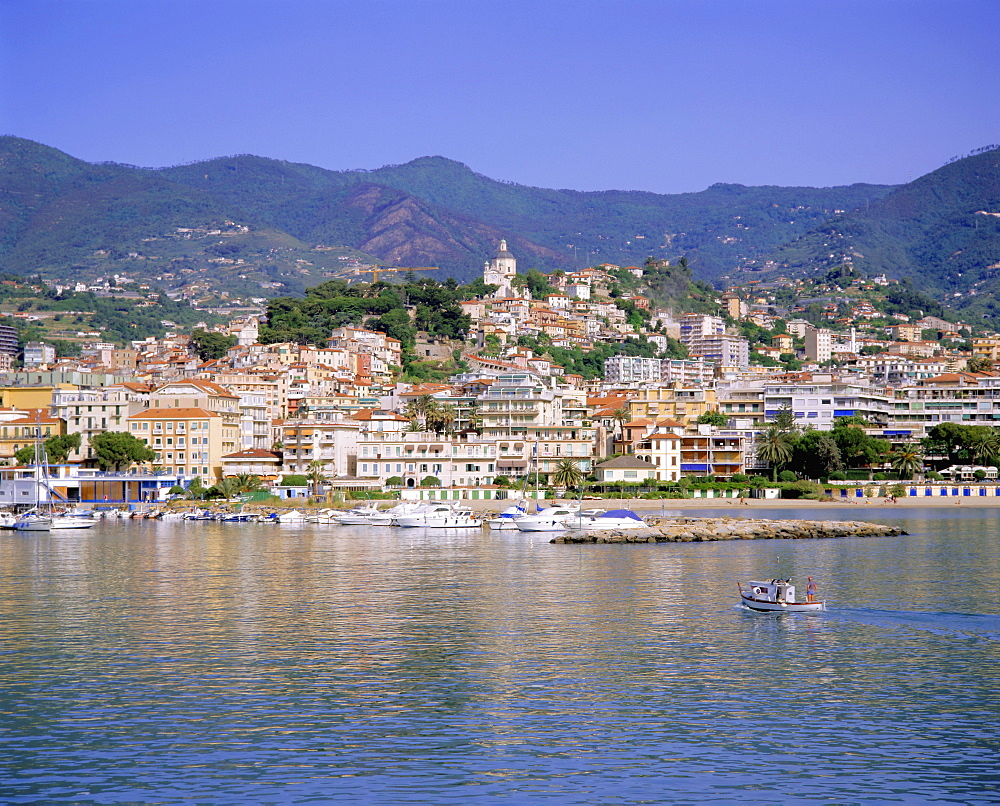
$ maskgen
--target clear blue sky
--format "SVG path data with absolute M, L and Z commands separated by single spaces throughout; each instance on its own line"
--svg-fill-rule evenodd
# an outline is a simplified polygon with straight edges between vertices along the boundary
M 335 169 L 372 168 L 433 154 L 453 158 L 488 176 L 529 185 L 587 190 L 618 188 L 670 192 L 697 191 L 717 182 L 826 186 L 858 182 L 903 183 L 938 167 L 951 157 L 1000 140 L 1000 0 L 617 0 L 274 0 L 0 0 L 0 131 L 48 144 L 83 159 L 161 166 L 238 153 L 250 153 Z

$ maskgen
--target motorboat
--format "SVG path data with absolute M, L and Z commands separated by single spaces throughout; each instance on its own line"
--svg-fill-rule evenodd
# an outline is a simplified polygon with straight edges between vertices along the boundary
M 235 523 L 240 523 L 257 522 L 259 519 L 256 513 L 229 513 L 221 515 L 218 519 L 220 522 Z
M 392 516 L 380 511 L 374 502 L 366 506 L 356 507 L 333 516 L 335 521 L 341 525 L 374 525 L 387 526 L 391 524 Z
M 297 510 L 292 509 L 292 510 L 279 514 L 276 519 L 276 522 L 280 524 L 301 524 L 306 522 L 306 516 Z
M 521 501 L 505 509 L 494 517 L 486 520 L 491 530 L 517 530 L 517 521 L 527 515 L 527 507 L 525 502 Z
M 748 609 L 760 612 L 812 612 L 826 610 L 824 601 L 812 601 L 800 602 L 796 600 L 796 588 L 789 580 L 770 580 L 762 581 L 738 582 L 738 586 L 742 605 Z
M 565 531 L 570 528 L 567 524 L 568 521 L 579 518 L 580 514 L 579 510 L 566 507 L 549 507 L 532 514 L 516 519 L 515 526 L 518 530 L 526 532 L 546 532 Z
M 100 519 L 96 512 L 92 510 L 87 511 L 83 510 L 71 511 L 51 514 L 51 530 L 70 529 L 82 529 L 91 528 L 99 523 Z
M 567 521 L 568 528 L 581 529 L 587 531 L 616 530 L 642 528 L 647 525 L 640 516 L 631 510 L 625 509 L 605 510 L 585 510 L 580 513 L 578 518 L 573 518 Z
M 337 524 L 335 516 L 339 514 L 337 511 L 330 509 L 325 509 L 318 512 L 305 515 L 307 523 L 327 525 L 332 524 Z
M 478 528 L 482 526 L 482 520 L 474 516 L 470 510 L 445 504 L 431 506 L 425 510 L 406 515 L 399 516 L 394 519 L 394 524 L 401 527 L 444 528 Z
M 52 522 L 53 518 L 47 514 L 33 510 L 24 513 L 18 517 L 9 528 L 18 531 L 50 531 L 52 527 Z
M 0 529 L 12 529 L 18 517 L 13 513 L 5 511 L 0 512 Z

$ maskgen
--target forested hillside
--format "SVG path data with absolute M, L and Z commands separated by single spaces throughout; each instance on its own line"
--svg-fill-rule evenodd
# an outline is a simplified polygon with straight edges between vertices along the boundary
M 477 276 L 504 236 L 524 269 L 565 269 L 607 262 L 638 265 L 648 256 L 675 258 L 687 254 L 696 277 L 710 280 L 824 222 L 833 214 L 880 200 L 891 188 L 868 185 L 819 189 L 717 185 L 699 193 L 672 195 L 617 191 L 591 193 L 533 188 L 491 180 L 454 161 L 434 156 L 371 171 L 329 171 L 311 166 L 249 156 L 230 157 L 165 169 L 86 163 L 45 146 L 15 137 L 0 138 L 0 270 L 40 274 L 49 279 L 87 279 L 117 271 L 171 290 L 203 285 L 214 294 L 300 295 L 305 288 L 341 274 L 347 260 L 376 260 L 394 266 L 439 266 L 443 275 L 466 280 Z
M 996 302 L 1000 269 L 1000 148 L 991 148 L 958 160 L 895 190 L 859 210 L 839 215 L 766 257 L 774 262 L 764 274 L 810 274 L 822 268 L 849 262 L 867 276 L 884 273 L 893 278 L 909 277 L 916 286 L 948 300 L 955 306 L 1000 315 Z M 760 269 L 765 266 L 762 258 L 753 268 Z

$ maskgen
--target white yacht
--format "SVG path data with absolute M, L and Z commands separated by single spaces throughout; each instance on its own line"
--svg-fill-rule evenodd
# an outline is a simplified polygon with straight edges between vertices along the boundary
M 349 510 L 335 514 L 333 517 L 336 522 L 341 525 L 389 525 L 391 522 L 391 518 L 387 518 L 380 512 L 376 503 L 372 502 L 364 506 L 355 507 Z
M 640 516 L 631 510 L 624 509 L 608 510 L 586 510 L 568 521 L 569 528 L 591 531 L 631 529 L 642 528 L 647 525 Z
M 518 530 L 526 532 L 547 532 L 564 531 L 571 527 L 566 526 L 568 520 L 578 518 L 580 514 L 579 510 L 566 507 L 550 507 L 533 514 L 516 519 L 515 526 Z
M 51 531 L 53 518 L 47 514 L 35 510 L 31 510 L 20 515 L 9 528 L 18 531 Z
M 447 504 L 432 505 L 425 510 L 405 515 L 399 516 L 394 519 L 394 524 L 401 527 L 444 528 L 481 528 L 482 520 L 474 515 L 470 510 Z
M 527 505 L 523 500 L 505 509 L 494 517 L 486 520 L 491 530 L 517 530 L 517 521 L 527 515 Z

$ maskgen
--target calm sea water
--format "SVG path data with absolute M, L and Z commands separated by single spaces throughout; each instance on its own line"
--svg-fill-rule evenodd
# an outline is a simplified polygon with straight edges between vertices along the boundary
M 853 509 L 850 518 L 898 522 L 913 534 L 896 538 L 663 545 L 553 546 L 541 535 L 192 523 L 110 522 L 80 533 L 0 534 L 0 797 L 6 803 L 482 802 L 632 803 L 637 802 L 996 802 L 1000 796 L 1000 509 Z M 737 579 L 815 576 L 831 610 L 819 615 L 754 615 L 735 607 Z M 787 517 L 832 517 L 802 510 Z

